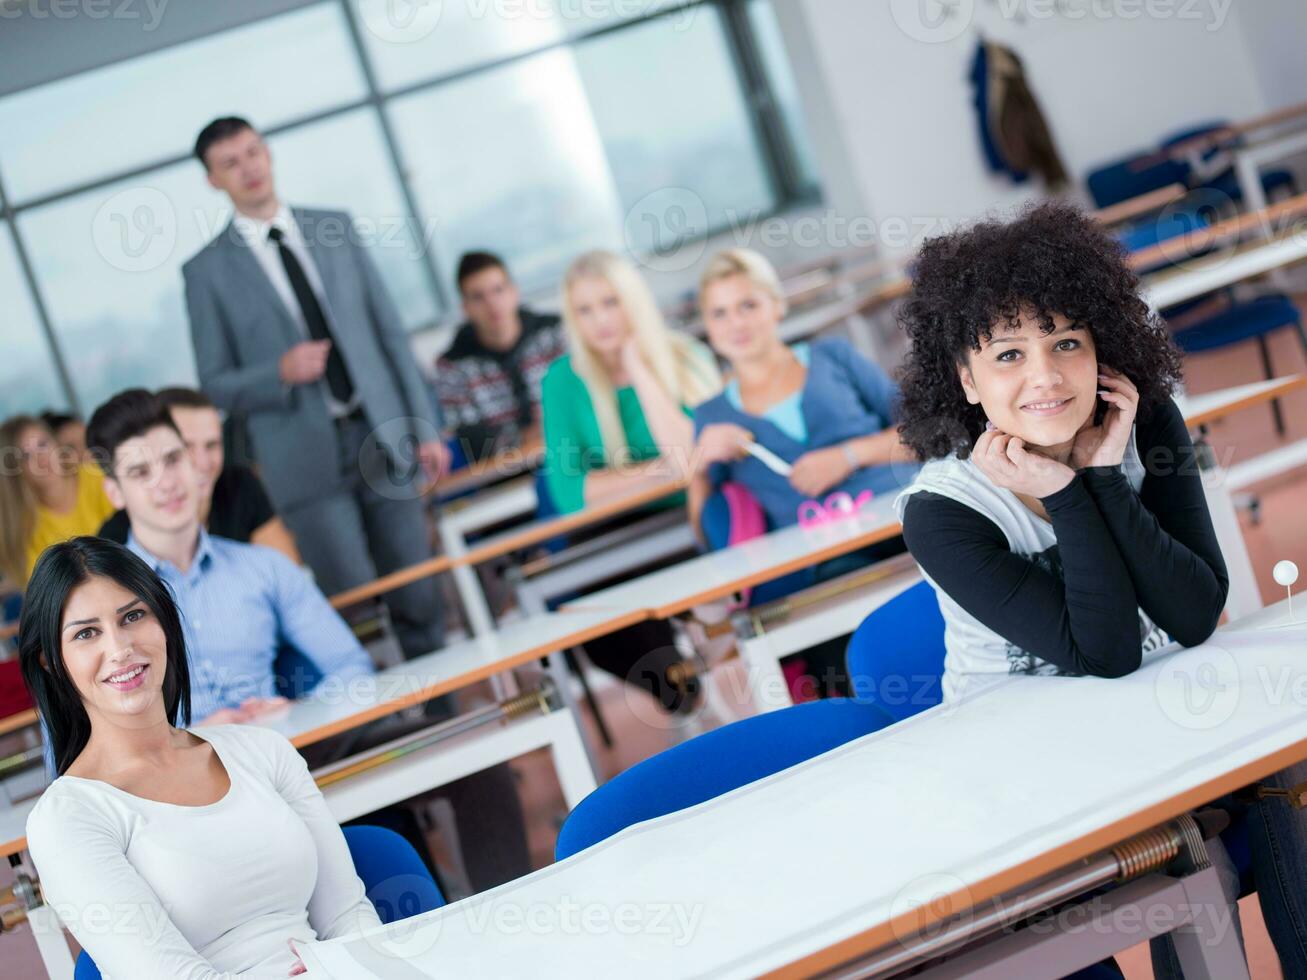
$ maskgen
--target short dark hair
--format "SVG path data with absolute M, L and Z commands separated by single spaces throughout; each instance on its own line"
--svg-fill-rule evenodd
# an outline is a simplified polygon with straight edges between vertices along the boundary
M 77 415 L 65 412 L 60 412 L 52 410 L 48 410 L 41 413 L 39 417 L 42 421 L 52 433 L 57 432 L 57 430 L 68 424 L 81 421 Z
M 201 391 L 185 387 L 171 387 L 158 390 L 155 396 L 164 407 L 169 410 L 175 408 L 198 409 L 216 409 L 210 398 Z
M 462 255 L 458 263 L 456 279 L 458 288 L 461 295 L 465 280 L 489 268 L 501 268 L 508 276 L 508 269 L 502 258 L 495 254 L 487 251 L 471 251 Z
M 1139 296 L 1139 279 L 1126 263 L 1124 248 L 1095 221 L 1072 205 L 1055 202 L 1034 205 L 1009 224 L 990 220 L 926 242 L 912 266 L 913 287 L 898 316 L 911 344 L 899 376 L 902 395 L 901 439 L 925 461 L 955 453 L 965 459 L 988 421 L 981 405 L 968 404 L 957 371 L 1001 323 L 1015 326 L 1023 309 L 1035 313 L 1045 334 L 1054 330 L 1053 314 L 1060 314 L 1092 335 L 1099 361 L 1127 376 L 1140 391 L 1139 416 L 1142 420 L 1168 398 L 1181 377 L 1181 357 L 1165 325 Z
M 113 476 L 114 455 L 121 444 L 161 426 L 180 434 L 167 406 L 151 392 L 141 388 L 120 392 L 95 410 L 90 419 L 87 429 L 87 448 L 105 475 Z
M 20 671 L 48 733 L 57 773 L 62 775 L 85 748 L 92 729 L 81 696 L 69 674 L 62 655 L 62 617 L 70 592 L 94 576 L 113 580 L 143 601 L 159 622 L 166 640 L 166 665 L 163 687 L 166 716 L 172 725 L 185 728 L 190 722 L 190 681 L 183 630 L 178 610 L 165 584 L 140 558 L 123 546 L 103 538 L 83 536 L 50 546 L 39 557 L 26 591 L 19 627 Z
M 197 136 L 193 151 L 195 156 L 208 171 L 209 167 L 206 157 L 207 150 L 215 143 L 228 138 L 246 129 L 255 130 L 250 122 L 242 117 L 229 116 L 215 119 L 204 127 Z

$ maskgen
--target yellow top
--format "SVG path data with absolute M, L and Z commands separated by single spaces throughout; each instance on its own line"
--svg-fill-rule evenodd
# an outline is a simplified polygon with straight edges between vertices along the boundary
M 77 497 L 72 509 L 65 513 L 56 513 L 43 506 L 38 506 L 32 534 L 28 547 L 26 572 L 29 579 L 40 555 L 46 547 L 76 536 L 96 534 L 105 520 L 116 511 L 103 490 L 103 475 L 97 467 L 83 464 L 78 471 Z

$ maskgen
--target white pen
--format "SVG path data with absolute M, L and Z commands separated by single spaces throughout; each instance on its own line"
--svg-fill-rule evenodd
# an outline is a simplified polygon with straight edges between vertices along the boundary
M 788 478 L 793 470 L 791 465 L 757 442 L 749 442 L 744 445 L 745 451 L 752 455 L 775 473 Z

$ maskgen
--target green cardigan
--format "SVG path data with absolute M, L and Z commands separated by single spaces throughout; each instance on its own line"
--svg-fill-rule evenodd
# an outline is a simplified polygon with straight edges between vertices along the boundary
M 542 381 L 542 407 L 545 450 L 545 478 L 554 504 L 561 513 L 579 512 L 584 506 L 584 486 L 586 475 L 592 470 L 605 468 L 604 448 L 598 423 L 588 389 L 573 368 L 568 354 L 551 363 Z M 630 462 L 641 462 L 656 458 L 661 453 L 646 422 L 635 389 L 629 386 L 617 389 L 619 413 Z M 683 495 L 678 495 L 673 502 L 683 502 Z M 616 451 L 622 447 L 608 447 Z

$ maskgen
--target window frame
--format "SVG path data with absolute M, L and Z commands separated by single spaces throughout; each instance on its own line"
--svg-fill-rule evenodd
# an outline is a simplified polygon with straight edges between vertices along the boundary
M 641 15 L 566 35 L 557 40 L 383 91 L 362 31 L 358 12 L 351 0 L 314 0 L 296 8 L 252 19 L 214 34 L 250 26 L 262 20 L 288 15 L 312 6 L 337 5 L 366 86 L 363 97 L 290 119 L 261 131 L 273 137 L 368 107 L 378 121 L 388 162 L 401 193 L 407 219 L 421 227 L 421 212 L 413 189 L 405 174 L 399 144 L 386 108 L 388 102 L 560 48 L 578 48 L 596 39 L 698 8 L 711 9 L 719 16 L 762 168 L 773 193 L 774 205 L 760 215 L 764 219 L 821 201 L 821 187 L 802 180 L 794 139 L 779 105 L 748 15 L 749 0 L 682 0 Z M 25 212 L 149 174 L 192 158 L 188 152 L 156 159 L 13 204 L 0 172 L 0 221 L 11 238 L 18 263 L 70 410 L 83 416 L 87 407 L 82 405 L 16 218 Z M 433 321 L 415 328 L 414 334 L 433 328 L 458 309 L 458 300 L 441 278 L 434 248 L 424 248 L 418 258 L 436 307 Z M 685 244 L 705 241 L 728 230 L 726 225 L 713 225 Z M 202 41 L 211 34 L 178 42 L 182 45 Z

